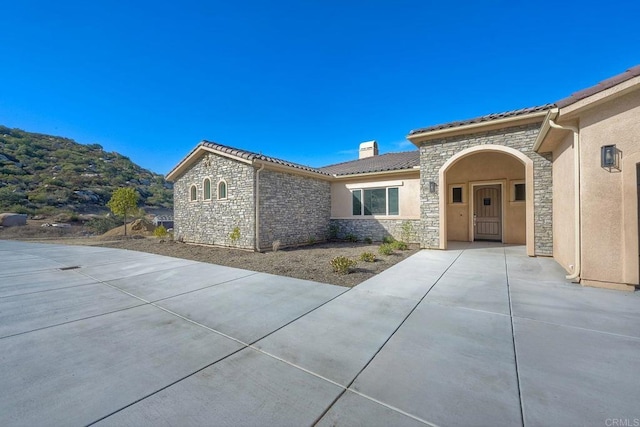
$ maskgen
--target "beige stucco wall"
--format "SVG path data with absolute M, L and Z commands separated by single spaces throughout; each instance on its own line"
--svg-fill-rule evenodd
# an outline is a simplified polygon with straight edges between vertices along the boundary
M 470 215 L 472 191 L 473 184 L 490 181 L 502 182 L 502 199 L 504 216 L 503 221 L 503 243 L 526 244 L 526 203 L 511 201 L 511 186 L 514 181 L 525 181 L 525 167 L 519 160 L 507 154 L 492 152 L 480 152 L 463 158 L 449 168 L 446 174 L 447 190 L 447 240 L 470 241 Z M 462 204 L 453 204 L 449 199 L 449 187 L 463 184 L 465 193 Z
M 566 130 L 564 139 L 553 152 L 553 237 L 553 255 L 557 262 L 569 272 L 573 273 L 571 266 L 575 266 L 575 224 L 574 193 L 575 189 L 574 180 L 574 166 L 573 133 Z
M 420 219 L 420 184 L 419 171 L 399 174 L 386 174 L 375 177 L 364 177 L 335 181 L 331 183 L 331 219 L 345 219 L 372 218 L 372 216 L 352 216 L 352 199 L 351 190 L 358 188 L 395 187 L 399 187 L 399 215 L 395 216 L 373 216 L 373 218 L 408 219 Z
M 638 284 L 638 263 L 637 246 L 628 242 L 637 240 L 638 231 L 637 202 L 623 199 L 623 194 L 634 194 L 637 187 L 635 171 L 631 170 L 636 166 L 625 159 L 636 158 L 640 152 L 640 89 L 586 111 L 579 115 L 581 146 L 582 247 L 582 280 L 587 282 L 620 283 Z M 601 146 L 615 144 L 622 153 L 624 171 L 611 173 L 601 167 Z M 628 211 L 625 216 L 625 201 Z

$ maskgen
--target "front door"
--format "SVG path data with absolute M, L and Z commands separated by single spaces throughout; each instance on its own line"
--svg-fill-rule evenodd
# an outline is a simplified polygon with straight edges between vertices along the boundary
M 501 195 L 501 185 L 474 186 L 474 240 L 479 240 L 502 241 Z

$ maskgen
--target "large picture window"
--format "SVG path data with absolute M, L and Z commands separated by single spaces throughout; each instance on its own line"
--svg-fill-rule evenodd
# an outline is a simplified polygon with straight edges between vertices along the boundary
M 352 191 L 352 213 L 354 216 L 359 215 L 399 215 L 399 188 L 392 188 L 357 189 Z

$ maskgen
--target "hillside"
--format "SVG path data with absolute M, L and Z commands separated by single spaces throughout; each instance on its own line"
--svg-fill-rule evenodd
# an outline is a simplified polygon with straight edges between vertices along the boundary
M 164 180 L 163 176 L 142 168 L 134 163 L 130 159 L 115 152 L 107 152 L 98 144 L 83 145 L 67 138 L 27 132 L 17 129 L 11 129 L 0 125 L 0 212 L 7 211 L 22 213 L 51 213 L 61 210 L 83 213 L 104 211 L 113 191 L 121 187 L 134 187 L 140 195 L 141 206 L 171 209 L 173 204 L 172 186 Z

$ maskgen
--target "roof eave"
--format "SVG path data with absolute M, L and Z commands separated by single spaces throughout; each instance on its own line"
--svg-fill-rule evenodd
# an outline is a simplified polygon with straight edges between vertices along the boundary
M 552 128 L 549 123 L 551 120 L 555 120 L 559 112 L 559 108 L 553 108 L 548 111 L 541 126 L 540 132 L 538 134 L 534 142 L 533 151 L 536 152 L 540 149 L 547 135 Z
M 197 161 L 202 152 L 209 152 L 228 158 L 247 164 L 252 164 L 252 161 L 247 159 L 206 146 L 204 141 L 198 145 L 173 169 L 166 175 L 166 180 L 172 182 L 173 182 L 190 166 Z
M 566 105 L 560 105 L 560 118 L 570 120 L 586 110 L 618 98 L 640 88 L 640 76 L 635 76 L 616 85 Z
M 536 112 L 510 117 L 485 121 L 459 126 L 407 135 L 408 140 L 418 147 L 423 143 L 435 139 L 480 132 L 482 131 L 533 123 L 537 122 L 547 114 L 547 110 L 544 110 Z
M 342 175 L 333 175 L 334 180 L 343 180 L 364 177 L 366 177 L 394 175 L 410 173 L 420 173 L 419 165 L 418 167 L 414 167 L 402 169 L 382 171 L 373 172 L 357 173 L 348 174 Z
M 256 168 L 264 165 L 265 169 L 281 172 L 305 176 L 329 181 L 333 179 L 332 175 L 316 172 L 312 170 L 303 169 L 285 165 L 277 163 L 262 159 L 254 159 L 252 163 Z

